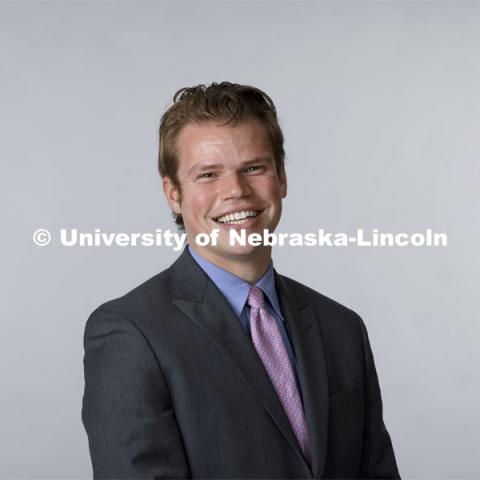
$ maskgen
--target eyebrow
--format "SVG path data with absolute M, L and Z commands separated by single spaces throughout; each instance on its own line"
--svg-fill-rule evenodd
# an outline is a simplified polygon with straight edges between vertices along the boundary
M 188 170 L 187 175 L 191 175 L 198 171 L 198 172 L 202 172 L 210 170 L 216 170 L 221 169 L 225 166 L 220 163 L 208 163 L 206 164 L 195 164 Z M 272 157 L 268 156 L 264 156 L 245 161 L 241 163 L 241 167 L 246 167 L 255 164 L 265 162 L 273 162 Z

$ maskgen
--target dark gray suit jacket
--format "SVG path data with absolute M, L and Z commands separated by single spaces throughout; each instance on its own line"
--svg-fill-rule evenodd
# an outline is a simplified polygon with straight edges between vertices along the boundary
M 306 462 L 276 394 L 251 341 L 222 294 L 185 250 L 172 266 L 122 297 L 99 306 L 88 320 L 85 333 L 85 388 L 82 416 L 87 431 L 95 478 L 396 478 L 398 472 L 390 439 L 383 422 L 380 390 L 366 330 L 361 318 L 351 310 L 292 280 L 276 274 L 276 284 L 287 328 L 295 352 L 311 444 L 312 466 Z

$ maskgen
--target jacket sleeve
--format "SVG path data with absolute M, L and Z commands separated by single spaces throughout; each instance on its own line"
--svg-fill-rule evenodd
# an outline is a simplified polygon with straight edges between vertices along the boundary
M 94 478 L 184 478 L 190 476 L 189 467 L 168 389 L 160 366 L 146 338 L 130 320 L 113 311 L 100 307 L 90 317 L 86 325 L 84 341 L 85 353 L 84 362 L 85 384 L 82 413 L 82 418 L 88 437 Z
M 384 479 L 395 479 L 400 478 L 390 437 L 385 427 L 383 419 L 381 394 L 373 356 L 366 328 L 362 320 L 360 318 L 360 325 L 362 336 L 364 352 L 365 370 L 365 424 L 360 477 L 367 479 L 381 478 Z

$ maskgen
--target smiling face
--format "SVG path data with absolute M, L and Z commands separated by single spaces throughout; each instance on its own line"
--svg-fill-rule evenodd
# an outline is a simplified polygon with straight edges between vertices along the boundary
M 269 264 L 271 247 L 229 246 L 229 229 L 245 229 L 247 234 L 255 232 L 262 234 L 264 229 L 273 232 L 280 220 L 283 199 L 286 195 L 286 179 L 284 171 L 277 173 L 271 145 L 266 129 L 258 120 L 247 120 L 232 126 L 228 125 L 220 126 L 215 123 L 188 123 L 180 132 L 177 139 L 178 159 L 177 177 L 181 189 L 176 188 L 169 177 L 165 177 L 163 183 L 166 196 L 172 210 L 182 215 L 188 240 L 192 248 L 206 259 L 230 271 L 234 270 L 235 263 L 249 263 L 261 266 Z M 198 233 L 208 233 L 217 228 L 220 232 L 218 244 L 202 247 L 196 244 L 195 238 Z

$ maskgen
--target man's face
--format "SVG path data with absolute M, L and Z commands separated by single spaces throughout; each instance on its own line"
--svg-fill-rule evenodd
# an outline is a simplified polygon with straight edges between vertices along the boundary
M 215 123 L 189 123 L 181 130 L 177 139 L 178 159 L 179 164 L 177 175 L 180 186 L 180 191 L 176 188 L 168 177 L 164 178 L 164 189 L 170 206 L 174 212 L 182 215 L 188 240 L 192 248 L 210 261 L 221 266 L 227 262 L 254 259 L 260 254 L 271 255 L 268 247 L 230 246 L 228 232 L 232 229 L 245 229 L 247 235 L 254 232 L 263 233 L 264 228 L 273 233 L 281 216 L 282 200 L 286 195 L 286 179 L 284 171 L 278 174 L 275 165 L 271 144 L 265 127 L 258 120 L 248 120 L 233 126 L 219 126 Z M 217 245 L 198 246 L 195 241 L 196 235 L 203 232 L 209 234 L 214 229 L 218 229 L 220 233 Z

